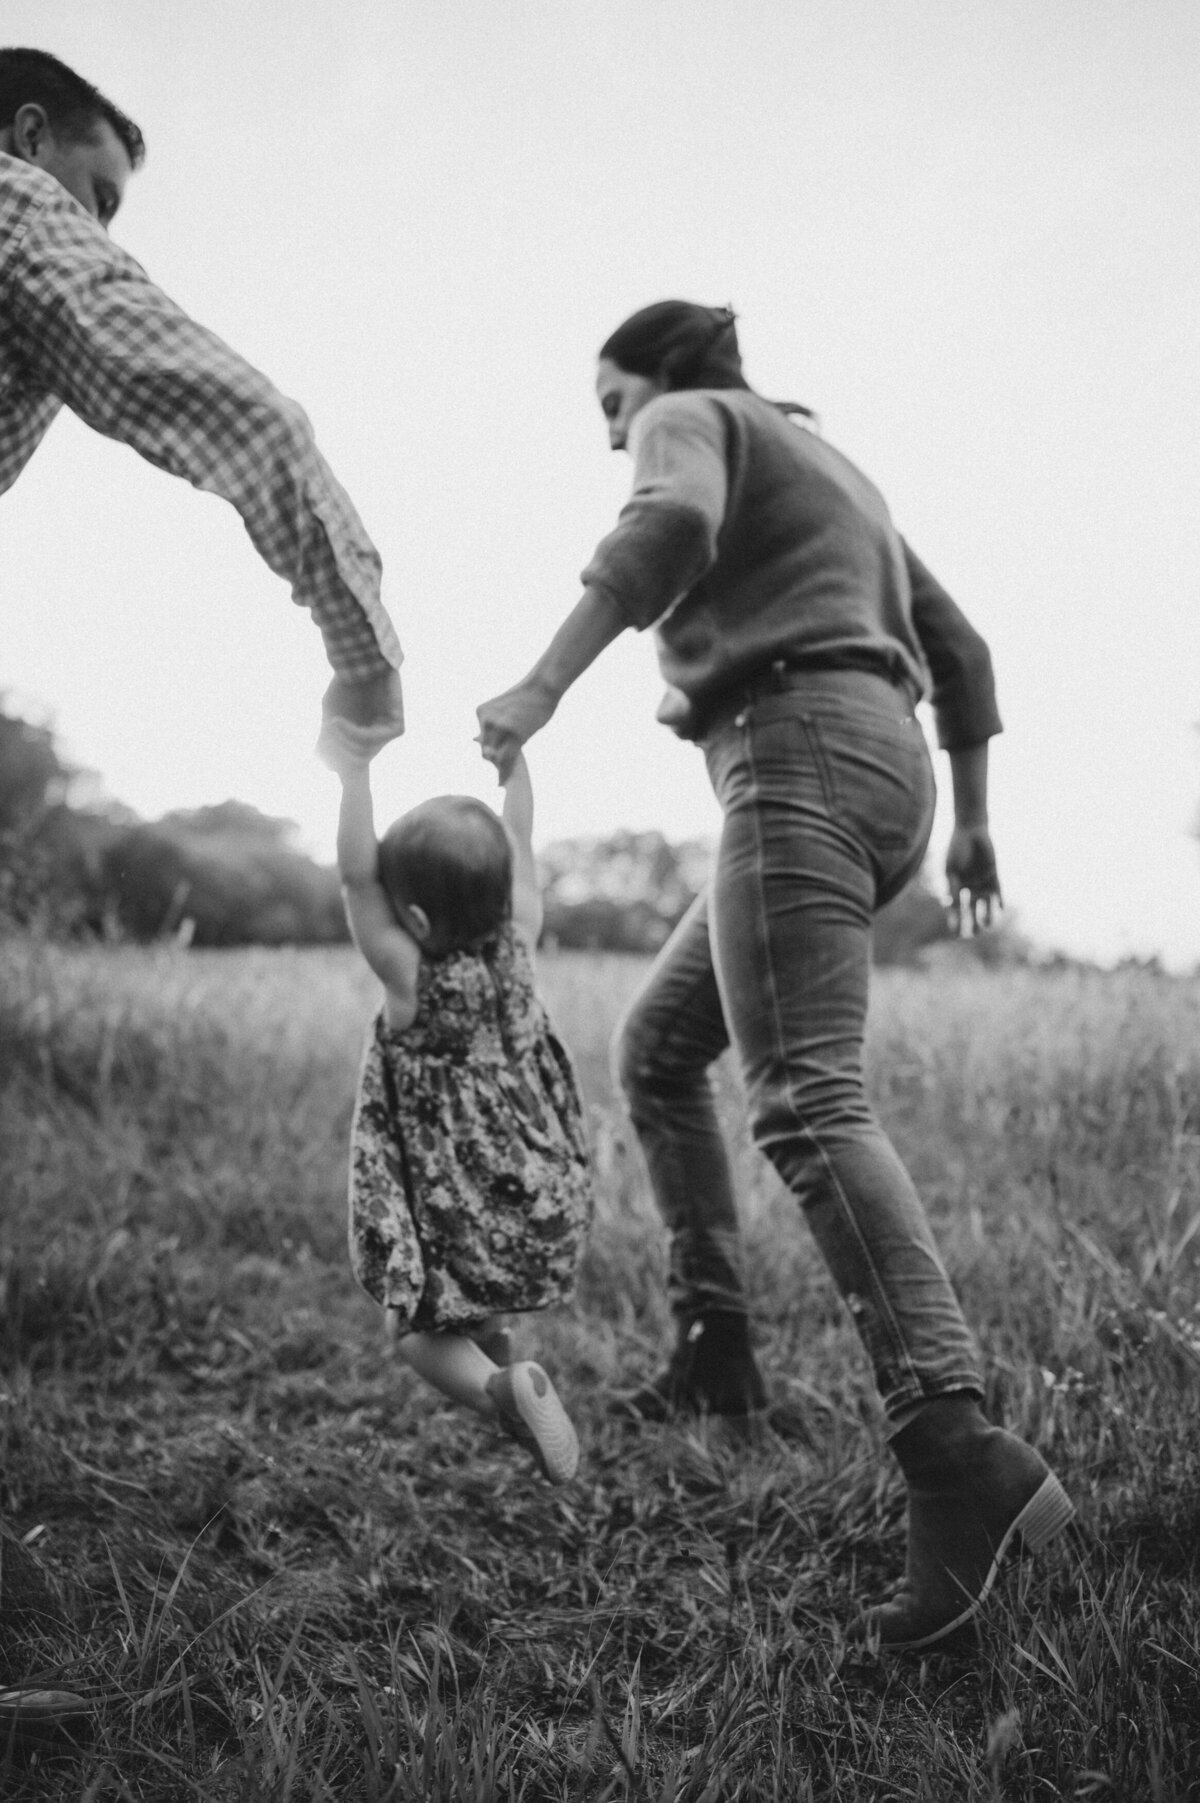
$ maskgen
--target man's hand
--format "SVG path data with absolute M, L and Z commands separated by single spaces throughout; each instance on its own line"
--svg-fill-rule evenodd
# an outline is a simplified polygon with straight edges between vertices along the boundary
M 322 699 L 323 728 L 317 752 L 325 757 L 326 728 L 333 722 L 339 723 L 341 745 L 368 762 L 384 745 L 403 734 L 405 723 L 401 683 L 398 671 L 390 670 L 385 674 L 361 683 L 336 676 L 330 683 Z
M 324 719 L 315 748 L 317 755 L 323 763 L 344 781 L 358 771 L 367 769 L 374 753 L 362 748 L 358 738 L 365 731 L 337 716 Z
M 527 740 L 543 727 L 553 715 L 558 697 L 547 687 L 527 677 L 505 693 L 481 705 L 476 711 L 481 731 L 477 737 L 484 758 L 496 766 L 502 783 L 506 782 L 517 756 Z
M 993 903 L 998 908 L 1002 903 L 994 850 L 987 826 L 955 825 L 947 851 L 945 867 L 949 894 L 950 925 L 955 935 L 976 932 L 993 924 Z

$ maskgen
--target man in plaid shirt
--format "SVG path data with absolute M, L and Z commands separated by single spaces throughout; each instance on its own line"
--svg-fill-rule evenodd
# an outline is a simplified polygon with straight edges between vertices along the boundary
M 13 484 L 64 402 L 92 428 L 131 446 L 150 462 L 232 502 L 267 566 L 290 582 L 295 602 L 311 609 L 335 676 L 325 696 L 325 709 L 362 727 L 365 742 L 378 746 L 403 731 L 399 643 L 380 598 L 381 562 L 349 499 L 320 455 L 304 412 L 213 334 L 186 316 L 106 234 L 127 182 L 144 157 L 142 133 L 118 108 L 54 57 L 34 49 L 0 49 L 0 494 Z
M 133 122 L 57 59 L 36 50 L 0 49 L 0 494 L 14 483 L 64 402 L 92 428 L 131 446 L 149 461 L 234 504 L 264 562 L 291 583 L 294 601 L 312 610 L 335 675 L 325 695 L 324 711 L 348 721 L 365 750 L 377 747 L 403 732 L 399 642 L 380 599 L 381 562 L 354 509 L 317 449 L 305 414 L 217 337 L 185 316 L 106 235 L 129 177 L 144 158 L 143 138 Z M 13 1742 L 54 1741 L 86 1732 L 91 1705 L 73 1691 L 0 1687 L 0 1762 Z M 22 1542 L 0 1523 L 0 1622 L 53 1611 L 53 1600 Z

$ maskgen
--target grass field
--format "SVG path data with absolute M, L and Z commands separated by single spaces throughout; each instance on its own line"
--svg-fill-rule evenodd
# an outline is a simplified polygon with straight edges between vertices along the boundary
M 883 1660 L 846 1643 L 856 1604 L 885 1595 L 903 1564 L 903 1494 L 883 1447 L 857 1342 L 793 1210 L 748 1146 L 733 1082 L 721 1086 L 745 1196 L 759 1347 L 782 1426 L 749 1451 L 704 1431 L 623 1428 L 605 1409 L 610 1390 L 653 1369 L 667 1340 L 661 1237 L 608 1079 L 606 1039 L 640 968 L 621 959 L 551 958 L 543 988 L 582 1072 L 596 1145 L 601 1211 L 574 1308 L 519 1330 L 555 1375 L 586 1447 L 580 1479 L 561 1492 L 539 1483 L 518 1451 L 440 1403 L 393 1363 L 375 1310 L 352 1286 L 344 1253 L 345 1146 L 357 1059 L 373 991 L 348 952 L 78 951 L 0 941 L 0 1273 L 0 1508 L 51 1586 L 52 1613 L 7 1591 L 0 1682 L 54 1675 L 99 1699 L 96 1737 L 77 1757 L 0 1765 L 3 1800 L 555 1799 L 720 1803 L 730 1800 L 1184 1799 L 1200 1795 L 1200 987 L 1138 972 L 994 971 L 954 966 L 879 976 L 869 1045 L 873 1096 L 919 1184 L 989 1364 L 989 1407 L 1045 1451 L 1079 1505 L 1079 1528 L 1043 1563 L 1010 1571 L 977 1639 L 930 1660 Z

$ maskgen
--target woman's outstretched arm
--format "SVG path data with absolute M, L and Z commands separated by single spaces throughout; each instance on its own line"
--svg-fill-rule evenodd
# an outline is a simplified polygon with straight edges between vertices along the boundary
M 709 399 L 688 393 L 661 395 L 638 414 L 629 440 L 635 463 L 633 491 L 613 530 L 603 539 L 583 573 L 584 593 L 530 672 L 516 686 L 478 708 L 482 754 L 497 766 L 503 779 L 518 748 L 550 719 L 564 693 L 623 629 L 651 627 L 713 564 L 728 493 L 723 431 L 719 414 Z
M 565 692 L 629 623 L 627 616 L 607 592 L 589 586 L 529 672 L 515 686 L 477 708 L 482 755 L 497 767 L 502 782 L 506 781 L 516 756 L 528 739 L 548 722 Z

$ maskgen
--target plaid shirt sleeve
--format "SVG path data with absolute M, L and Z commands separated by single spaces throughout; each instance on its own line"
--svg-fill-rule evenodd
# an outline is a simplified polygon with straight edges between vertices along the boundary
M 95 430 L 129 445 L 153 464 L 227 500 L 237 509 L 263 561 L 291 584 L 294 601 L 312 610 L 334 672 L 351 681 L 374 678 L 401 664 L 400 644 L 380 598 L 381 562 L 349 498 L 318 451 L 304 411 L 214 335 L 184 314 L 57 183 L 11 159 L 0 158 L 0 490 L 11 484 L 43 435 L 61 400 Z

